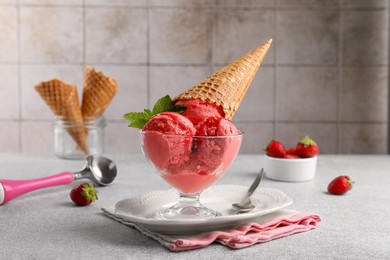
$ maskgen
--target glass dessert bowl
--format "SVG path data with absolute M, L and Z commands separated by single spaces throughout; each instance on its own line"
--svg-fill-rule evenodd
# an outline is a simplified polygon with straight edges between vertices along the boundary
M 224 175 L 231 165 L 238 153 L 242 142 L 243 136 L 242 131 L 235 135 L 219 136 L 184 136 L 164 134 L 154 131 L 141 131 L 141 144 L 143 152 L 147 159 L 155 168 L 162 178 L 179 192 L 179 200 L 174 206 L 162 209 L 155 214 L 155 218 L 160 219 L 177 219 L 208 218 L 218 216 L 219 213 L 202 205 L 199 200 L 201 192 L 212 184 Z

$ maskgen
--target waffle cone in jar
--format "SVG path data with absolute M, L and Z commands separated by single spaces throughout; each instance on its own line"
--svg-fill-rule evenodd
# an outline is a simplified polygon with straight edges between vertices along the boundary
M 87 65 L 84 70 L 84 81 L 82 103 L 81 109 L 83 117 L 97 117 L 101 115 L 105 110 L 109 104 L 116 93 L 118 88 L 118 85 L 116 80 L 103 74 L 103 72 L 98 71 L 94 68 Z
M 85 132 L 83 128 L 83 118 L 81 112 L 76 86 L 63 81 L 58 79 L 54 79 L 48 81 L 42 82 L 35 86 L 36 90 L 55 115 L 62 118 L 66 121 L 71 125 L 75 125 L 76 127 L 67 128 L 67 130 L 70 135 L 75 141 L 78 146 L 85 154 L 89 154 L 89 151 L 87 143 L 86 136 Z
M 174 101 L 180 100 L 197 99 L 214 103 L 222 107 L 225 114 L 225 118 L 231 120 L 236 112 L 246 92 L 272 43 L 272 38 L 262 45 L 226 66 L 208 77 L 203 81 L 184 92 L 174 98 Z

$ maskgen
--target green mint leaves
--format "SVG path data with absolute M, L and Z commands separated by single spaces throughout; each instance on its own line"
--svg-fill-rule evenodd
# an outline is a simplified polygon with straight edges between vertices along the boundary
M 163 112 L 174 112 L 181 113 L 185 111 L 186 107 L 179 105 L 174 105 L 170 96 L 168 95 L 167 95 L 163 97 L 157 100 L 157 101 L 154 105 L 152 110 L 148 109 L 144 109 L 144 111 L 142 112 L 130 112 L 124 115 L 124 118 L 129 121 L 130 121 L 129 127 L 138 128 L 142 129 L 147 122 L 149 121 L 152 116 Z
M 124 115 L 125 119 L 129 120 L 130 122 L 129 127 L 139 128 L 142 129 L 143 127 L 149 120 L 151 118 L 146 111 L 148 109 L 145 109 L 145 112 L 131 112 Z

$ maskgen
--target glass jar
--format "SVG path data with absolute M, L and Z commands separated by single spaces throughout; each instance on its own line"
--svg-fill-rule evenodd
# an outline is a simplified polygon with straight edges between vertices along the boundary
M 56 117 L 54 124 L 54 149 L 57 157 L 65 159 L 83 159 L 90 155 L 101 155 L 104 151 L 104 129 L 106 125 L 105 117 L 102 116 L 98 117 L 84 117 L 82 123 L 65 117 Z

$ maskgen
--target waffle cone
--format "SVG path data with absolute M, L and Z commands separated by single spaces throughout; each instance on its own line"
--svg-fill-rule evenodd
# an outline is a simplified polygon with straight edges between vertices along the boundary
M 225 118 L 231 120 L 236 112 L 246 92 L 272 43 L 272 38 L 262 45 L 211 75 L 201 82 L 174 98 L 174 101 L 178 100 L 197 99 L 214 103 L 222 107 L 225 114 Z
M 89 153 L 85 132 L 83 128 L 83 118 L 81 112 L 77 91 L 77 87 L 58 79 L 55 79 L 43 82 L 42 82 L 35 86 L 36 90 L 55 115 L 62 118 L 68 122 L 76 127 L 67 128 L 67 130 L 70 135 L 75 141 L 78 146 L 85 154 Z
M 84 71 L 84 79 L 83 94 L 81 110 L 84 117 L 96 117 L 101 115 L 105 110 L 109 104 L 116 93 L 118 88 L 118 85 L 116 80 L 103 74 L 103 73 L 96 70 L 92 67 L 87 65 Z

